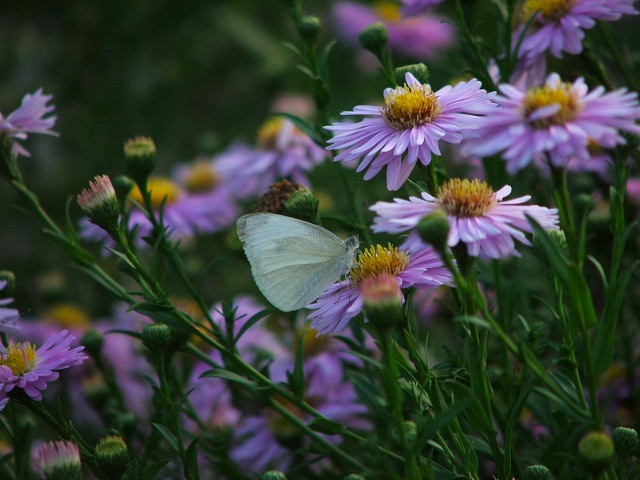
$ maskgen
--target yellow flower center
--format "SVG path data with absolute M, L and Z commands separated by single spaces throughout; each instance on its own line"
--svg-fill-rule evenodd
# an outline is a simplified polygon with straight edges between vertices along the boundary
M 147 188 L 150 193 L 152 205 L 154 209 L 159 209 L 162 204 L 169 205 L 176 202 L 180 196 L 180 189 L 178 185 L 170 179 L 162 177 L 153 177 L 148 180 Z M 142 194 L 137 186 L 135 186 L 129 195 L 130 199 L 142 204 L 143 202 Z
M 396 22 L 401 20 L 402 16 L 400 6 L 399 4 L 385 1 L 379 1 L 374 4 L 374 9 L 383 20 L 390 22 Z
M 532 121 L 531 123 L 534 127 L 541 128 L 545 128 L 551 125 L 563 124 L 573 119 L 582 107 L 578 99 L 573 93 L 572 85 L 568 83 L 561 83 L 558 87 L 554 87 L 547 85 L 540 87 L 533 88 L 528 90 L 524 100 L 524 112 L 526 117 L 539 108 L 557 104 L 561 108 L 554 114 L 544 118 Z
M 385 122 L 392 127 L 398 130 L 405 130 L 420 125 L 430 123 L 436 118 L 440 111 L 441 107 L 433 91 L 425 84 L 408 87 L 405 83 L 404 87 L 397 87 L 388 94 L 385 99 L 385 105 L 382 109 Z
M 605 371 L 601 376 L 598 383 L 602 386 L 608 385 L 618 380 L 624 380 L 626 377 L 626 371 L 625 366 L 619 363 L 615 363 Z
M 448 181 L 441 186 L 438 192 L 437 198 L 443 210 L 448 214 L 458 217 L 478 217 L 484 214 L 497 203 L 494 193 L 491 187 L 484 182 L 477 179 L 470 181 L 466 179 L 459 179 L 455 178 Z
M 37 359 L 36 347 L 28 342 L 26 343 L 19 343 L 9 346 L 5 355 L 0 358 L 0 365 L 5 365 L 16 375 L 23 375 L 31 370 Z
M 368 248 L 358 256 L 357 263 L 350 269 L 350 279 L 352 284 L 359 285 L 367 278 L 374 278 L 383 274 L 387 274 L 395 276 L 404 270 L 408 264 L 409 260 L 408 254 L 389 244 L 386 248 L 378 244 Z
M 543 19 L 548 22 L 560 19 L 568 13 L 575 2 L 575 0 L 526 0 L 523 5 L 521 13 L 521 20 L 526 23 L 535 13 L 539 12 Z
M 86 312 L 73 304 L 63 303 L 55 305 L 46 311 L 44 315 L 45 318 L 54 322 L 58 325 L 65 328 L 87 328 L 90 324 L 90 319 Z
M 187 174 L 184 182 L 186 190 L 192 193 L 202 193 L 210 191 L 219 183 L 219 179 L 210 162 L 203 160 L 195 162 L 190 168 Z
M 267 150 L 274 149 L 276 146 L 276 141 L 284 123 L 284 119 L 281 117 L 273 117 L 262 124 L 258 131 L 257 138 L 257 143 L 260 148 Z

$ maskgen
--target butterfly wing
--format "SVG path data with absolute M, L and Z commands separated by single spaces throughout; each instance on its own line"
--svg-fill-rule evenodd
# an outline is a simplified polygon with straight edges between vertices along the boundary
M 280 215 L 265 213 L 256 213 L 240 217 L 237 222 L 238 234 L 243 244 L 256 284 L 269 302 L 282 311 L 292 311 L 306 306 L 318 297 L 349 268 L 353 258 L 353 253 L 342 240 L 326 229 L 304 221 Z

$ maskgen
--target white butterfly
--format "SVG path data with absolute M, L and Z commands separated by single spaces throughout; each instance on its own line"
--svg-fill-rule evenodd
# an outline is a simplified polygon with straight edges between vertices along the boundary
M 318 298 L 329 286 L 350 270 L 359 244 L 355 236 L 344 241 L 324 228 L 295 218 L 269 213 L 255 213 L 241 216 L 237 222 L 238 235 L 243 244 L 245 253 L 250 263 L 253 276 L 260 290 L 271 304 L 283 311 L 291 311 L 302 308 Z

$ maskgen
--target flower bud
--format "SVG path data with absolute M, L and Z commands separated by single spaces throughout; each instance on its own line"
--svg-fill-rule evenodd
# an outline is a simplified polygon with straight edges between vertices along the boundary
M 397 67 L 394 72 L 397 85 L 403 85 L 405 81 L 405 77 L 406 73 L 411 73 L 420 83 L 425 84 L 429 82 L 429 71 L 426 65 L 422 63 L 417 63 L 419 64 L 414 64 Z
M 96 358 L 100 356 L 104 342 L 104 338 L 102 334 L 96 330 L 90 329 L 83 335 L 79 343 L 84 346 L 86 351 L 93 357 Z
M 309 15 L 302 18 L 297 27 L 299 34 L 306 42 L 311 44 L 315 42 L 319 35 L 322 25 L 320 20 L 318 17 Z
M 271 470 L 264 473 L 260 476 L 260 480 L 287 480 L 287 478 L 285 474 L 279 471 L 275 470 Z
M 528 467 L 524 470 L 522 480 L 551 480 L 551 475 L 549 469 L 545 466 L 541 465 L 534 465 Z
M 377 328 L 382 332 L 390 330 L 402 320 L 402 307 L 404 299 L 403 295 L 396 279 L 393 275 L 384 274 L 374 277 L 365 278 L 361 285 L 364 309 L 368 320 Z
M 427 243 L 431 244 L 436 251 L 442 252 L 446 249 L 448 236 L 450 228 L 448 217 L 444 211 L 440 210 L 436 210 L 421 219 L 417 227 L 417 231 L 422 240 Z
M 125 175 L 119 175 L 112 180 L 112 184 L 116 193 L 117 198 L 123 205 L 129 194 L 135 185 L 135 183 L 132 179 Z
M 630 428 L 618 427 L 613 430 L 612 437 L 616 453 L 622 457 L 628 457 L 634 455 L 637 451 L 640 444 L 636 430 Z
M 154 169 L 156 165 L 156 146 L 151 138 L 141 136 L 127 141 L 124 146 L 125 165 L 129 174 L 135 181 L 139 185 L 145 185 L 147 179 Z
M 388 32 L 385 26 L 382 22 L 376 22 L 367 27 L 360 32 L 359 37 L 360 42 L 363 47 L 373 53 L 376 57 L 380 57 L 383 55 L 389 40 Z
M 160 353 L 166 351 L 170 344 L 172 343 L 173 337 L 170 327 L 164 324 L 158 323 L 146 325 L 143 329 L 142 336 L 142 343 L 153 353 Z
M 113 233 L 117 228 L 120 210 L 120 205 L 110 179 L 107 175 L 96 176 L 90 184 L 89 189 L 84 189 L 77 195 L 77 202 L 90 221 L 102 228 L 109 233 Z
M 289 199 L 285 203 L 285 213 L 290 216 L 296 218 L 312 223 L 318 224 L 318 213 L 319 201 L 313 194 L 311 191 L 305 188 L 301 188 L 293 193 Z
M 66 441 L 57 441 L 44 444 L 36 451 L 34 458 L 34 462 L 36 469 L 40 471 L 43 477 L 47 480 L 82 480 L 81 460 L 78 448 L 74 443 Z
M 285 202 L 290 199 L 293 194 L 297 191 L 304 188 L 297 183 L 285 179 L 270 185 L 267 192 L 263 194 L 258 202 L 253 207 L 253 212 L 262 212 L 279 214 L 283 214 L 285 211 Z
M 593 431 L 584 436 L 579 443 L 578 448 L 580 454 L 590 466 L 597 470 L 603 470 L 611 461 L 614 454 L 614 446 L 612 441 L 607 434 L 601 431 Z
M 351 474 L 347 476 L 346 475 L 345 480 L 365 480 L 364 477 L 361 476 L 356 474 Z
M 5 290 L 3 296 L 8 292 L 10 293 L 15 287 L 15 276 L 12 271 L 6 270 L 0 270 L 0 282 L 6 282 L 5 288 L 0 290 Z
M 129 455 L 126 444 L 120 436 L 108 436 L 101 439 L 96 446 L 95 451 L 95 461 L 101 474 L 99 476 L 101 480 L 121 480 L 127 469 L 129 464 Z

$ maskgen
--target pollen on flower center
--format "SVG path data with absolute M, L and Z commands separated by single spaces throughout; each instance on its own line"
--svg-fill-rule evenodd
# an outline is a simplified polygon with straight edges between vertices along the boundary
M 374 3 L 374 9 L 384 20 L 393 22 L 401 20 L 402 16 L 400 6 L 399 4 L 394 3 L 387 1 L 380 1 Z
M 539 12 L 545 21 L 552 21 L 560 19 L 568 13 L 575 3 L 575 0 L 526 0 L 522 8 L 521 17 L 523 22 L 527 22 L 534 14 Z
M 184 183 L 186 190 L 192 193 L 201 193 L 210 191 L 219 183 L 219 179 L 212 167 L 209 161 L 197 161 L 191 166 L 186 175 Z
M 85 328 L 89 326 L 90 322 L 89 316 L 81 309 L 73 304 L 61 303 L 55 305 L 45 312 L 44 317 L 65 328 Z
M 276 148 L 276 142 L 282 128 L 284 121 L 283 117 L 274 117 L 264 122 L 257 132 L 257 143 L 260 148 L 267 150 L 271 150 Z
M 543 128 L 553 125 L 563 124 L 573 119 L 577 113 L 581 110 L 582 106 L 574 92 L 571 84 L 567 83 L 561 83 L 556 87 L 547 85 L 530 89 L 527 92 L 524 101 L 524 112 L 527 117 L 537 109 L 555 104 L 559 106 L 558 111 L 552 115 L 531 121 L 531 123 L 534 127 Z
M 310 327 L 299 332 L 297 340 L 292 347 L 297 348 L 298 343 L 300 336 L 302 337 L 304 357 L 306 358 L 310 358 L 319 354 L 326 350 L 329 344 L 330 337 L 327 335 L 318 335 L 318 331 Z
M 420 125 L 430 123 L 436 118 L 440 111 L 441 107 L 433 91 L 426 84 L 407 86 L 405 83 L 404 87 L 398 87 L 388 92 L 385 96 L 385 105 L 382 109 L 385 122 L 389 125 L 398 130 L 405 130 Z
M 484 182 L 477 179 L 472 180 L 455 178 L 450 180 L 442 185 L 438 192 L 437 198 L 441 207 L 446 213 L 460 218 L 467 217 L 476 217 L 481 216 L 497 203 L 493 189 Z
M 150 193 L 152 205 L 154 209 L 159 209 L 162 204 L 168 205 L 177 201 L 180 196 L 180 189 L 177 184 L 168 178 L 158 177 L 153 177 L 148 180 L 147 188 Z M 129 195 L 130 199 L 142 204 L 143 200 L 141 193 L 138 187 L 136 185 Z
M 359 254 L 356 265 L 350 269 L 350 279 L 353 284 L 359 285 L 367 278 L 371 278 L 386 274 L 395 276 L 404 270 L 408 264 L 409 258 L 407 252 L 398 249 L 390 244 L 386 247 L 383 247 L 379 245 L 369 247 L 363 252 Z
M 26 343 L 19 343 L 9 346 L 6 352 L 7 353 L 0 358 L 0 365 L 4 365 L 8 367 L 14 375 L 22 375 L 30 371 L 37 359 L 36 347 L 28 342 Z

